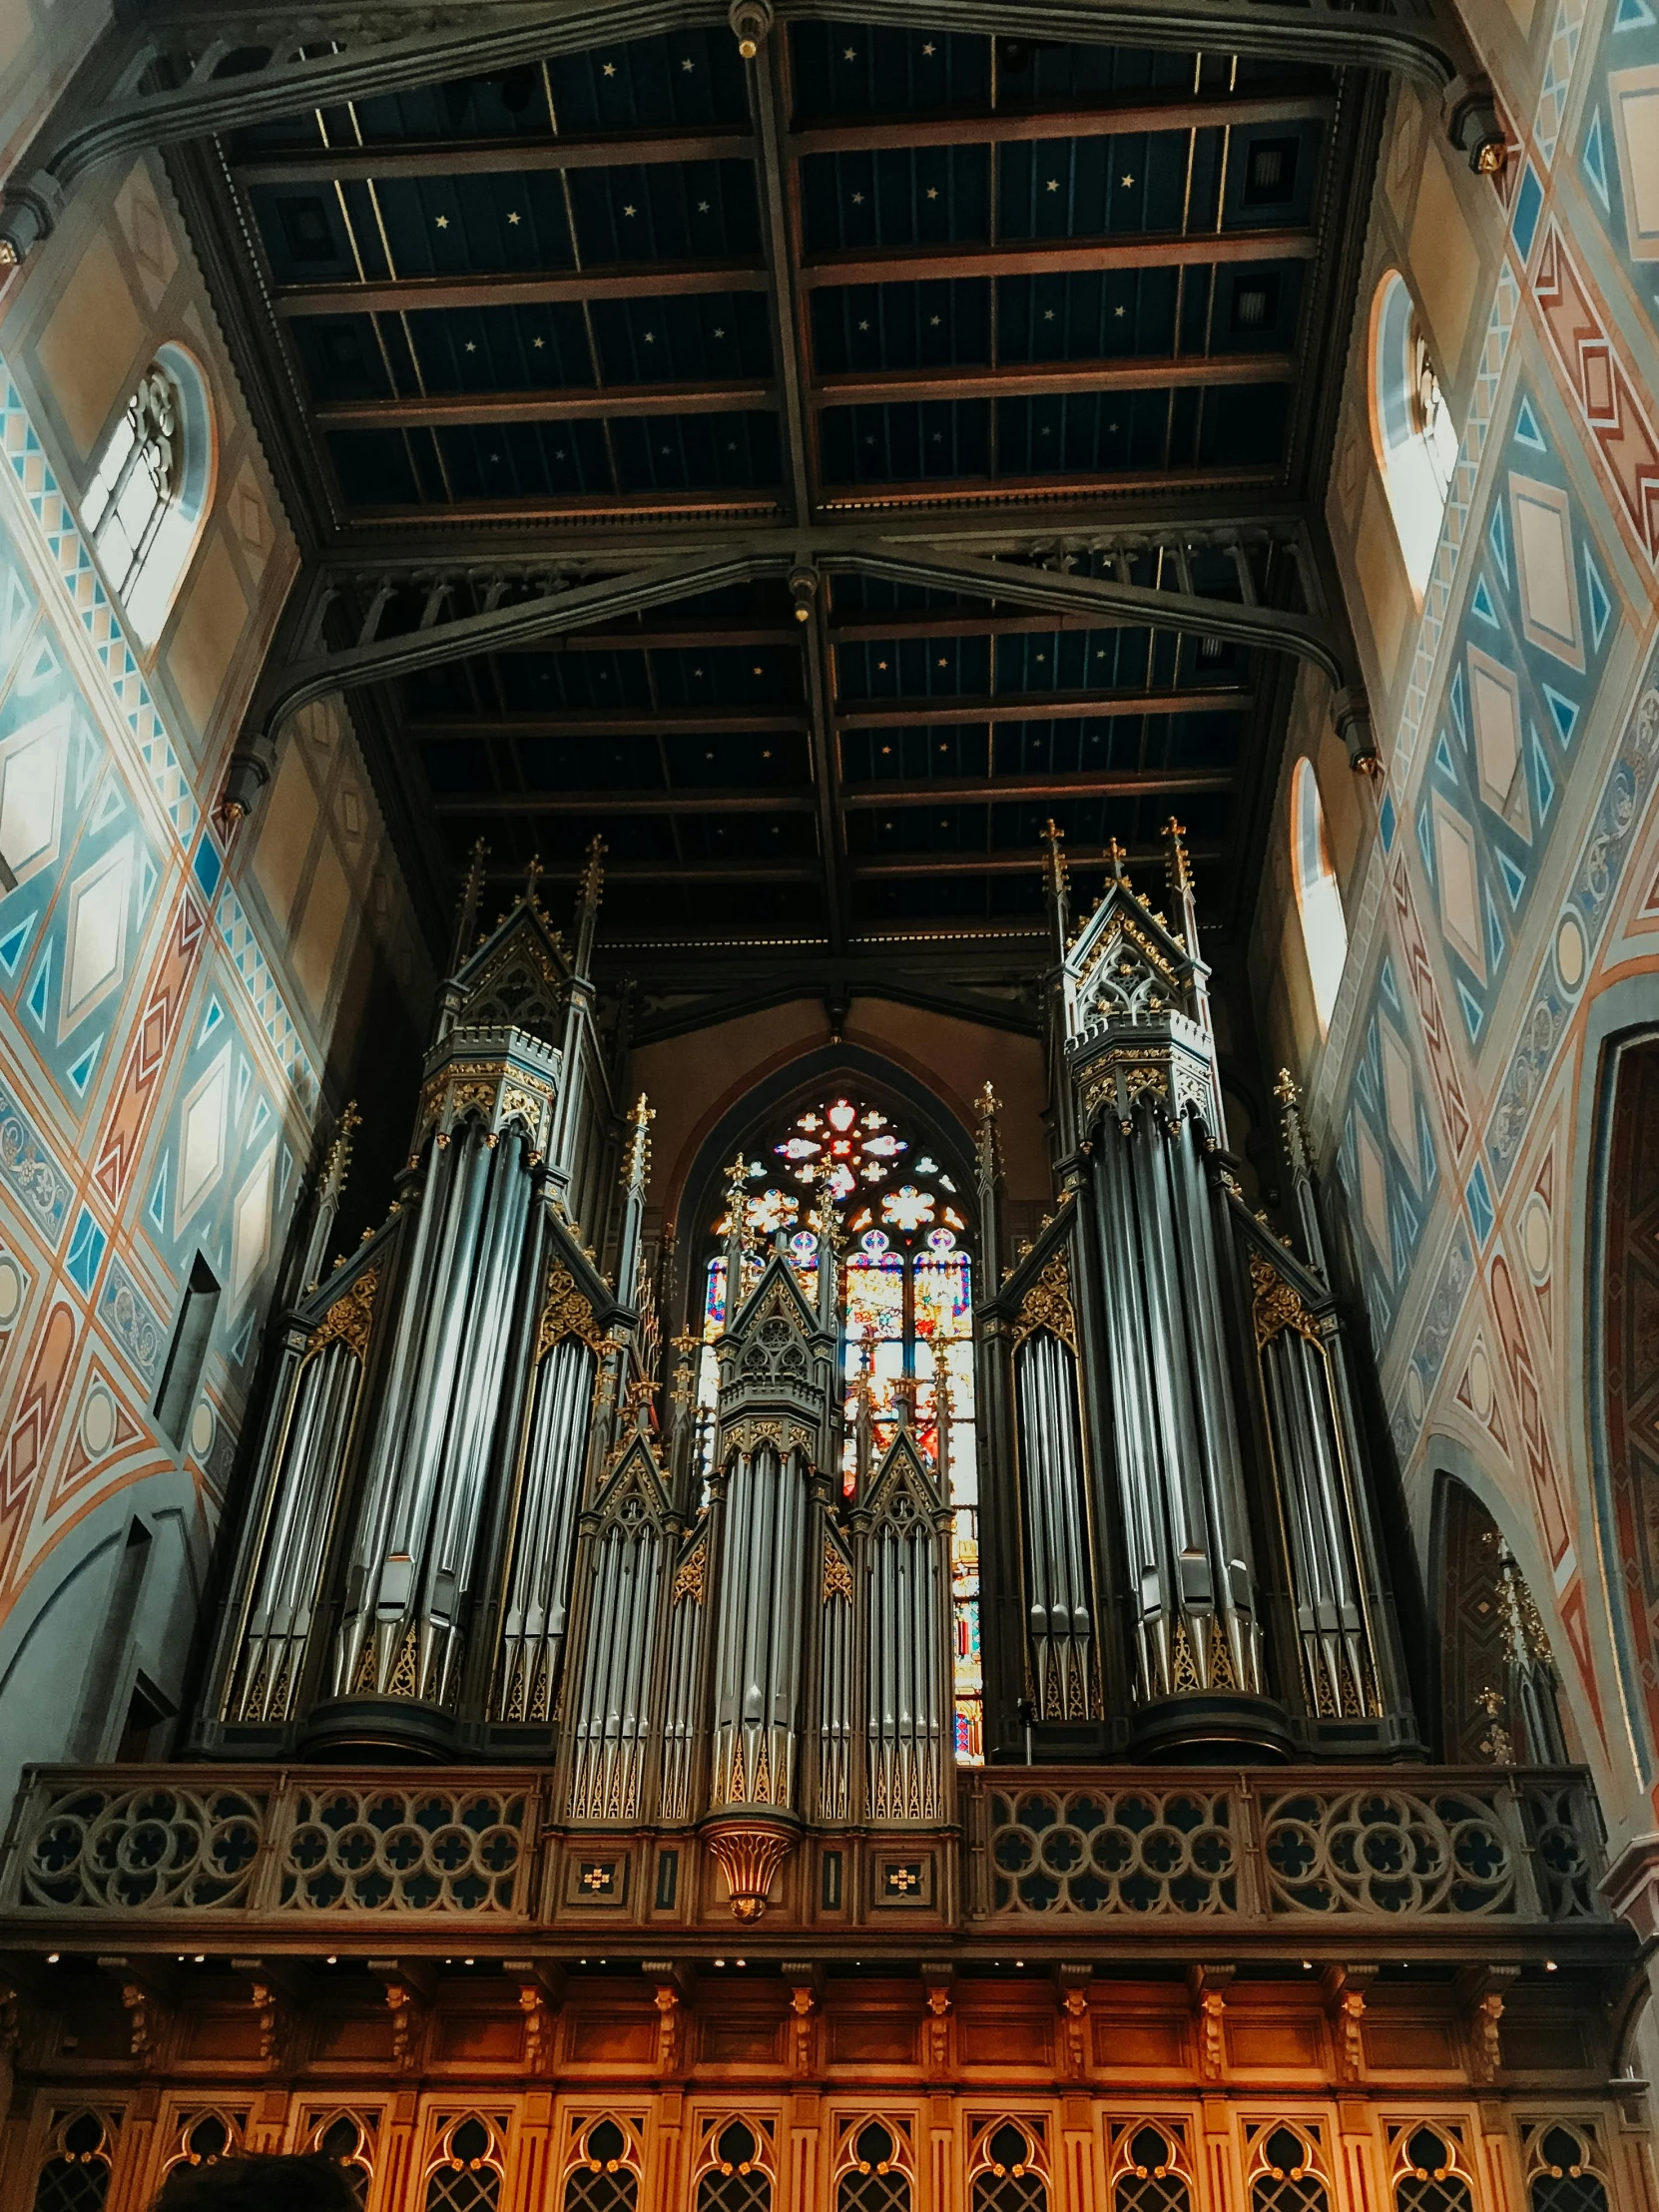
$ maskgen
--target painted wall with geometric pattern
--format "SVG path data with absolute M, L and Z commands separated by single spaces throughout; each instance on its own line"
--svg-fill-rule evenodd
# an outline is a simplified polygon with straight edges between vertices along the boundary
M 203 1573 L 255 1381 L 260 1335 L 319 1126 L 337 1112 L 352 1071 L 343 1055 L 369 990 L 422 1005 L 422 962 L 349 729 L 331 701 L 309 710 L 285 737 L 276 796 L 254 840 L 234 838 L 214 808 L 238 713 L 295 561 L 159 171 L 143 164 L 73 211 L 65 233 L 6 295 L 0 327 L 0 848 L 11 877 L 0 912 L 0 1770 L 29 1758 L 112 1755 L 124 1738 L 163 1750 L 192 1635 Z M 148 651 L 129 639 L 77 520 L 81 486 L 144 363 L 167 341 L 186 343 L 205 369 L 218 423 L 214 503 L 160 639 Z M 167 1362 L 192 1274 L 218 1288 L 199 1383 L 167 1421 L 157 1413 Z
M 1503 102 L 1511 156 L 1498 186 L 1454 167 L 1416 95 L 1397 92 L 1388 125 L 1361 294 L 1367 302 L 1389 269 L 1403 273 L 1461 437 L 1437 554 L 1420 601 L 1400 560 L 1371 424 L 1372 332 L 1358 315 L 1328 510 L 1375 711 L 1383 774 L 1360 779 L 1317 751 L 1328 810 L 1361 822 L 1340 852 L 1350 952 L 1328 1036 L 1319 1034 L 1290 888 L 1289 776 L 1255 933 L 1254 962 L 1270 1049 L 1299 1072 L 1343 1225 L 1350 1273 L 1368 1315 L 1424 1574 L 1432 1581 L 1435 1484 L 1454 1473 L 1492 1517 L 1538 1600 L 1562 1682 L 1568 1727 L 1621 1834 L 1651 1828 L 1659 1759 L 1650 1638 L 1659 1580 L 1615 1504 L 1640 1477 L 1608 1422 L 1606 1270 L 1637 1200 L 1628 1174 L 1607 1174 L 1606 1042 L 1659 1023 L 1659 438 L 1654 366 L 1659 350 L 1659 17 L 1645 0 L 1520 0 L 1469 16 Z M 1327 703 L 1311 684 L 1303 701 L 1308 751 L 1327 725 Z

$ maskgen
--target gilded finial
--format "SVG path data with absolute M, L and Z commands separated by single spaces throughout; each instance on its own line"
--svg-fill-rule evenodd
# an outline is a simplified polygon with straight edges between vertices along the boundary
M 470 948 L 485 880 L 485 865 L 488 854 L 488 844 L 480 835 L 471 849 L 458 909 L 451 965 L 458 968 Z
M 1069 878 L 1063 847 L 1064 831 L 1051 817 L 1045 823 L 1041 835 L 1046 848 L 1044 863 L 1045 878 L 1051 891 L 1060 894 L 1067 889 Z
M 987 1078 L 975 1100 L 975 1109 L 981 1120 L 992 1120 L 1000 1110 L 1000 1102 L 996 1097 L 991 1083 Z
M 597 910 L 600 902 L 603 883 L 603 858 L 608 848 L 602 836 L 595 834 L 589 845 L 579 888 L 579 907 Z
M 1274 1087 L 1274 1097 L 1288 1107 L 1294 1107 L 1299 1103 L 1301 1092 L 1288 1067 L 1282 1067 Z
M 1114 833 L 1106 848 L 1106 858 L 1113 879 L 1130 888 L 1133 882 L 1127 869 L 1128 852 L 1119 842 Z
M 527 865 L 525 884 L 522 902 L 533 909 L 539 908 L 539 884 L 544 872 L 543 864 L 538 853 L 532 855 Z
M 655 1117 L 655 1110 L 649 1106 L 647 1095 L 643 1090 L 628 1117 L 633 1134 L 628 1147 L 624 1182 L 627 1189 L 642 1189 L 647 1179 L 650 1146 L 649 1125 Z
M 1164 833 L 1169 845 L 1168 863 L 1169 887 L 1172 893 L 1179 894 L 1192 888 L 1190 863 L 1185 842 L 1185 828 L 1172 813 L 1164 828 Z

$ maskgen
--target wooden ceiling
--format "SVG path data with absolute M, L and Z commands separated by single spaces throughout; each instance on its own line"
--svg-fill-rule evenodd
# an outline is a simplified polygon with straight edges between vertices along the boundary
M 1324 480 L 1377 139 L 1382 80 L 1363 68 L 1156 46 L 1021 42 L 943 28 L 935 26 L 781 18 L 746 61 L 731 27 L 704 23 L 262 122 L 174 155 L 182 196 L 308 556 L 277 661 L 342 660 L 374 640 L 351 694 L 373 775 L 434 936 L 475 838 L 488 840 L 493 870 L 573 878 L 591 836 L 607 840 L 609 955 L 650 984 L 706 972 L 713 957 L 756 988 L 905 970 L 1007 978 L 1042 965 L 1038 831 L 1053 817 L 1083 877 L 1109 837 L 1148 850 L 1172 811 L 1188 826 L 1208 916 L 1237 931 L 1260 863 L 1296 661 L 1225 620 L 1253 608 L 1343 633 L 1321 590 Z M 548 633 L 491 630 L 489 615 L 581 586 L 594 612 Z M 1099 587 L 1047 605 L 973 578 L 992 559 Z M 670 595 L 607 597 L 604 580 L 670 562 L 684 579 Z M 874 537 L 906 560 L 841 558 Z M 720 558 L 747 547 L 747 572 L 720 582 Z

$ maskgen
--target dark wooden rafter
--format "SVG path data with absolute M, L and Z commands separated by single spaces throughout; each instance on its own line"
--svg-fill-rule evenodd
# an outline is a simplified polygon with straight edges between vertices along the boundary
M 845 375 L 823 378 L 803 394 L 810 407 L 881 405 L 896 401 L 959 400 L 1055 396 L 1096 391 L 1284 383 L 1294 375 L 1295 359 L 1290 354 L 1264 352 L 1184 358 L 1146 356 L 992 369 L 898 371 L 883 377 Z M 457 393 L 319 402 L 311 416 L 323 428 L 388 428 L 474 426 L 684 414 L 722 413 L 778 405 L 778 389 L 772 382 L 731 382 L 714 385 L 639 385 Z
M 839 804 L 848 812 L 1024 802 L 1050 803 L 1076 799 L 1159 797 L 1235 790 L 1238 780 L 1232 770 L 1094 770 L 1072 775 L 947 778 L 840 785 Z M 437 797 L 431 804 L 436 816 L 461 818 L 587 816 L 803 816 L 817 813 L 817 797 L 810 787 L 749 787 L 721 790 L 678 785 L 671 789 L 623 789 L 496 792 Z
M 957 551 L 815 530 L 782 530 L 717 555 L 664 560 L 586 583 L 543 576 L 525 597 L 509 597 L 510 580 L 500 577 L 496 604 L 445 620 L 442 613 L 449 588 L 441 577 L 426 580 L 427 606 L 416 628 L 382 637 L 366 617 L 355 643 L 331 652 L 317 649 L 313 617 L 304 651 L 273 657 L 258 688 L 235 759 L 231 803 L 247 806 L 267 780 L 277 727 L 291 712 L 331 691 L 407 676 L 447 662 L 590 627 L 592 623 L 778 575 L 800 578 L 810 618 L 823 619 L 814 574 L 854 573 L 901 585 L 1091 617 L 1101 625 L 1171 629 L 1226 638 L 1291 654 L 1318 666 L 1339 689 L 1339 726 L 1347 713 L 1351 748 L 1370 750 L 1364 703 L 1345 647 L 1325 622 L 1257 604 L 1251 595 L 1236 601 L 1073 574 L 1064 556 L 1037 562 L 975 558 Z
M 272 154 L 232 162 L 233 175 L 244 187 L 644 167 L 688 162 L 754 161 L 758 145 L 749 131 L 719 129 L 700 132 L 668 131 L 422 143 Z M 1330 94 L 1263 91 L 1246 94 L 1111 101 L 1073 109 L 902 117 L 904 142 L 917 147 L 1087 140 L 1133 134 L 1329 120 L 1337 105 Z M 786 148 L 791 159 L 881 149 L 892 141 L 893 121 L 860 121 L 813 127 L 790 134 Z
M 0 199 L 0 251 L 19 260 L 50 230 L 75 184 L 98 164 L 137 149 L 235 131 L 257 123 L 698 25 L 714 27 L 727 19 L 718 0 L 478 0 L 446 21 L 402 36 L 392 10 L 343 6 L 328 11 L 324 32 L 313 9 L 290 3 L 244 14 L 199 2 L 115 20 L 37 130 Z M 1253 0 L 1248 8 L 1214 0 L 791 0 L 785 15 L 968 32 L 1009 39 L 1219 51 L 1392 71 L 1422 83 L 1443 99 L 1449 136 L 1475 162 L 1501 140 L 1501 126 L 1450 0 L 1439 0 L 1422 20 L 1351 10 L 1336 0 Z

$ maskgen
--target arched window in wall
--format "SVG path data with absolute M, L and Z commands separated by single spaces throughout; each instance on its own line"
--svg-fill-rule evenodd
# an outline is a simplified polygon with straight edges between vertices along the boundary
M 1393 2184 L 1394 2212 L 1473 2212 L 1472 2192 L 1455 2147 L 1447 2142 L 1436 2129 L 1423 2125 L 1402 2132 L 1395 2146 Z
M 587 2130 L 566 2179 L 562 2212 L 636 2212 L 639 2190 L 637 2147 L 614 2118 L 607 2116 L 594 2121 Z
M 442 2128 L 427 2173 L 422 2212 L 497 2212 L 504 2166 L 503 2146 L 497 2129 L 476 2112 L 459 2116 Z
M 1258 2145 L 1252 2161 L 1251 2212 L 1329 2212 L 1329 2196 L 1324 2179 L 1317 2170 L 1311 2148 L 1297 2131 L 1282 2125 L 1271 2130 Z
M 841 1313 L 845 1430 L 842 1482 L 848 1497 L 856 1491 L 861 1431 L 873 1464 L 894 1439 L 905 1407 L 922 1460 L 944 1472 L 954 1509 L 952 1540 L 955 1742 L 957 1761 L 977 1765 L 983 1756 L 971 1263 L 964 1193 L 918 1135 L 865 1100 L 837 1093 L 774 1127 L 748 1153 L 748 1228 L 758 1246 L 782 1232 L 808 1301 L 817 1297 L 818 1241 L 805 1222 L 814 1205 L 814 1182 L 826 1157 L 846 1241 Z M 714 1247 L 705 1270 L 700 1405 L 707 1469 L 718 1389 L 718 1367 L 713 1348 L 727 1324 L 725 1216 L 710 1225 Z
M 1594 2142 L 1586 2129 L 1557 2122 L 1532 2129 L 1527 2147 L 1528 2184 L 1531 2212 L 1609 2212 L 1609 2195 Z
M 1379 288 L 1373 311 L 1373 426 L 1378 456 L 1400 549 L 1412 588 L 1420 600 L 1431 571 L 1459 444 L 1421 322 L 1404 279 L 1397 272 L 1388 272 Z
M 910 2181 L 902 2165 L 899 2141 L 887 2123 L 872 2118 L 857 2130 L 836 2186 L 836 2212 L 909 2212 L 911 2200 Z
M 1298 906 L 1314 995 L 1322 1034 L 1328 1029 L 1346 962 L 1348 946 L 1346 915 L 1331 853 L 1324 810 L 1312 761 L 1305 757 L 1298 761 L 1292 783 L 1292 859 Z
M 1019 2125 L 1007 2119 L 986 2130 L 977 2147 L 970 2185 L 971 2212 L 1048 2212 L 1048 2190 L 1036 2141 Z
M 1120 2142 L 1114 2162 L 1113 2212 L 1191 2212 L 1191 2189 L 1183 2154 L 1161 2127 L 1148 2123 L 1129 2128 Z
M 722 2128 L 709 2149 L 710 2162 L 699 2180 L 696 2200 L 697 2212 L 772 2212 L 772 2179 L 763 2161 L 761 2145 L 754 2131 L 744 2121 L 733 2119 Z
M 182 346 L 165 345 L 146 369 L 102 452 L 83 504 L 83 516 L 107 581 L 132 635 L 149 644 L 159 635 L 190 560 L 211 503 L 215 462 L 214 424 L 206 382 L 196 361 Z
M 47 2154 L 39 2170 L 32 2212 L 102 2212 L 107 2200 L 113 2160 L 110 2126 L 103 2115 L 84 2109 L 55 2115 Z
M 339 2167 L 359 2206 L 365 2205 L 373 2171 L 373 2158 L 378 2125 L 377 2115 L 343 2111 L 321 2117 L 313 2127 L 305 2147 L 310 2154 L 324 2156 Z

